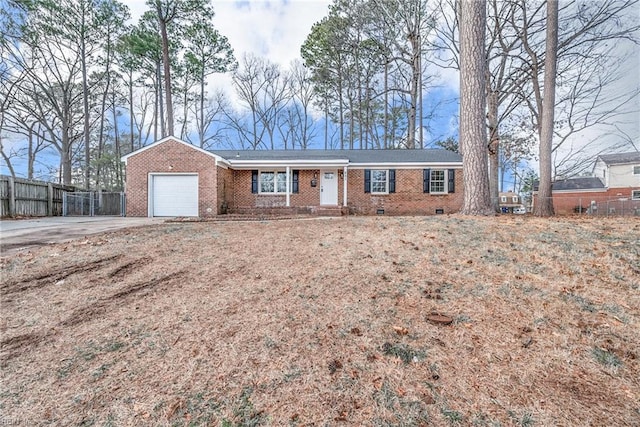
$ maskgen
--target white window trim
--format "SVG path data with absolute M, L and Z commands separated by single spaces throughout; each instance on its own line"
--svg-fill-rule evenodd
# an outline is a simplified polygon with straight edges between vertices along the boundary
M 258 194 L 271 195 L 285 195 L 291 193 L 291 180 L 292 182 L 291 173 L 287 177 L 287 172 L 282 170 L 258 170 Z M 262 190 L 262 173 L 274 173 L 274 191 L 272 192 Z M 277 175 L 282 173 L 286 178 L 286 187 L 285 191 L 277 191 L 278 184 Z
M 448 194 L 448 169 L 431 169 L 429 173 L 429 193 L 432 194 L 437 195 Z M 433 179 L 432 178 L 434 172 L 439 172 L 437 171 L 443 172 L 443 191 L 433 191 L 432 186 Z
M 640 165 L 633 165 L 632 168 L 632 174 L 636 175 L 640 175 Z M 636 174 L 636 168 L 638 168 L 638 172 Z
M 519 199 L 518 201 L 518 196 L 512 196 L 512 203 L 518 203 Z
M 370 193 L 373 194 L 389 194 L 389 170 L 387 169 L 372 169 L 370 172 L 371 176 L 370 183 Z M 385 174 L 385 190 L 383 191 L 374 191 L 374 181 L 373 177 L 375 172 L 384 172 Z
M 640 200 L 640 190 L 632 190 L 631 193 L 631 200 Z M 634 197 L 634 194 L 637 194 L 637 197 Z

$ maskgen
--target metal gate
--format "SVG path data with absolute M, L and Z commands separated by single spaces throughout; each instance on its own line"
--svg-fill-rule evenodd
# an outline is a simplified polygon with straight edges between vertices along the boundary
M 125 216 L 125 193 L 121 192 L 65 192 L 63 198 L 63 216 Z

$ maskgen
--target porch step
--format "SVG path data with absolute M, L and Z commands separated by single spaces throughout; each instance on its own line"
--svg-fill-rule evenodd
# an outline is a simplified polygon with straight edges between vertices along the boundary
M 342 216 L 342 208 L 338 206 L 333 206 L 327 207 L 323 206 L 321 207 L 317 207 L 314 213 L 318 216 L 337 217 Z

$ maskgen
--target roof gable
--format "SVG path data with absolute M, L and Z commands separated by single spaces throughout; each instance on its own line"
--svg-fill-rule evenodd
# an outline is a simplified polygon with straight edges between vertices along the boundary
M 605 154 L 598 156 L 605 164 L 609 165 L 628 164 L 640 162 L 640 152 L 630 152 L 628 153 L 623 153 Z
M 216 160 L 224 162 L 224 159 L 212 152 L 203 149 L 180 139 L 172 136 L 168 136 L 153 143 L 149 145 L 143 147 L 126 155 L 121 157 L 121 161 L 126 163 L 129 158 L 141 153 L 145 151 L 158 146 L 167 142 L 172 141 L 177 143 L 182 144 L 191 149 L 193 149 L 207 155 L 215 158 Z

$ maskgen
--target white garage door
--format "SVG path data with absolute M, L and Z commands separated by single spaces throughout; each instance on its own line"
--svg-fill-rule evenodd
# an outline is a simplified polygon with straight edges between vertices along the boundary
M 161 217 L 167 216 L 171 217 L 180 216 L 198 216 L 198 175 L 153 175 L 152 182 L 152 199 L 151 203 L 152 211 L 152 216 Z

